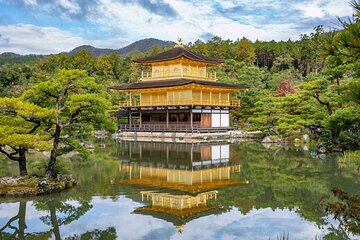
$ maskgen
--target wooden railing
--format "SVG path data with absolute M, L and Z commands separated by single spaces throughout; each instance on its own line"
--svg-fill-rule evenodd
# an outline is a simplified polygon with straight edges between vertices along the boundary
M 172 77 L 170 78 L 183 77 L 201 79 L 211 80 L 215 81 L 216 79 L 216 72 L 207 72 L 195 70 L 188 71 L 184 71 L 183 68 L 180 68 L 176 71 L 166 71 L 142 72 L 141 80 L 150 80 L 166 78 Z
M 194 100 L 180 100 L 176 101 L 153 101 L 149 102 L 139 101 L 121 101 L 120 103 L 120 107 L 140 107 L 167 106 L 182 106 L 186 105 L 197 106 L 222 106 L 235 107 L 239 107 L 240 105 L 240 100 L 222 101 L 214 101 L 204 100 L 200 101 Z
M 199 124 L 195 124 L 192 126 L 189 124 L 169 124 L 167 127 L 165 122 L 164 124 L 119 124 L 117 129 L 121 132 L 171 132 L 204 133 L 212 133 L 228 131 L 234 128 L 228 127 L 213 127 L 209 128 L 205 127 L 201 127 Z

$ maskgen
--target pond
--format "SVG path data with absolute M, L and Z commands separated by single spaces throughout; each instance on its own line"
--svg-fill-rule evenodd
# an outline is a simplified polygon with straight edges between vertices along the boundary
M 241 143 L 191 144 L 122 142 L 108 139 L 95 141 L 95 151 L 87 161 L 75 158 L 59 160 L 79 181 L 78 186 L 64 192 L 29 198 L 0 200 L 0 239 L 188 239 L 348 239 L 360 239 L 360 237 L 347 232 L 342 224 L 324 212 L 324 204 L 334 199 L 330 190 L 334 187 L 338 187 L 350 193 L 357 193 L 360 188 L 359 175 L 351 164 L 338 164 L 335 157 L 330 155 L 319 155 L 302 147 L 277 148 L 256 143 Z M 17 166 L 8 160 L 0 160 L 0 175 L 17 175 Z M 30 166 L 42 164 L 29 161 Z

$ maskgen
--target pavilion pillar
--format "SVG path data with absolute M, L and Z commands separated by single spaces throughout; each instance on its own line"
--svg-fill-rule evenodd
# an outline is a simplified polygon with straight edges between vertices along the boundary
M 193 112 L 191 108 L 190 110 L 190 125 L 193 130 Z
M 132 114 L 130 111 L 129 118 L 129 125 L 131 129 L 132 126 Z
M 169 111 L 170 110 L 166 109 L 166 127 L 169 128 Z
M 142 125 L 142 112 L 140 108 L 139 113 L 139 126 L 141 129 Z

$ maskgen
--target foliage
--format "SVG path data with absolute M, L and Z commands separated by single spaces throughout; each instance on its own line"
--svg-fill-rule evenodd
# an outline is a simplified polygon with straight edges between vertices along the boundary
M 333 214 L 335 218 L 344 223 L 346 227 L 352 232 L 356 234 L 360 234 L 360 194 L 350 196 L 342 190 L 337 188 L 332 188 L 332 192 L 336 198 L 337 197 L 338 201 L 333 203 L 327 203 L 325 210 L 329 213 Z
M 252 43 L 248 39 L 244 38 L 241 39 L 241 40 L 236 43 L 235 44 L 235 59 L 246 63 L 251 64 L 255 61 L 255 50 Z
M 40 55 L 19 55 L 14 53 L 6 52 L 8 53 L 4 53 L 0 54 L 0 67 L 3 65 L 8 64 L 6 65 L 23 64 L 31 65 L 37 63 L 35 62 L 42 58 L 42 56 Z
M 6 156 L 11 160 L 19 162 L 20 175 L 27 175 L 25 152 L 29 149 L 40 150 L 46 150 L 50 149 L 50 136 L 46 130 L 52 127 L 50 120 L 57 113 L 53 110 L 44 108 L 17 98 L 0 98 L 0 152 Z
M 291 85 L 291 81 L 287 80 L 289 81 L 284 81 L 280 82 L 278 89 L 278 91 L 273 95 L 276 96 L 285 96 L 287 94 L 291 94 L 296 92 L 296 91 Z
M 84 134 L 88 126 L 91 126 L 98 129 L 104 128 L 113 131 L 113 125 L 109 118 L 107 110 L 110 106 L 109 97 L 103 85 L 96 83 L 94 77 L 89 77 L 86 71 L 82 70 L 60 70 L 56 75 L 35 85 L 24 93 L 22 97 L 40 106 L 53 109 L 56 113 L 52 123 L 56 126 L 51 130 L 54 141 L 49 163 L 47 171 L 47 175 L 52 177 L 56 175 L 55 169 L 56 159 L 59 153 L 63 153 L 69 151 L 79 148 L 80 144 L 75 144 L 70 138 L 75 136 L 81 132 Z M 78 128 L 78 132 L 73 130 Z M 64 146 L 60 147 L 61 142 Z
M 360 171 L 360 150 L 356 150 L 358 151 L 345 151 L 338 157 L 338 161 L 339 165 L 353 165 L 356 167 L 357 171 Z
M 34 68 L 26 65 L 13 64 L 13 65 L 6 64 L 1 66 L 0 67 L 0 97 L 11 96 L 16 96 L 20 95 L 22 91 L 26 88 L 29 83 L 34 73 Z

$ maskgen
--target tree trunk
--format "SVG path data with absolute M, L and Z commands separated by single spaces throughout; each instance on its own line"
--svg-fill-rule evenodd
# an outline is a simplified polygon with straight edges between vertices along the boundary
M 56 159 L 57 152 L 60 138 L 61 130 L 61 128 L 59 124 L 56 124 L 56 127 L 54 136 L 53 149 L 52 148 L 48 167 L 47 165 L 46 177 L 55 178 L 56 178 L 57 174 L 55 171 Z
M 52 229 L 54 234 L 55 240 L 61 240 L 61 237 L 59 227 L 59 223 L 56 214 L 56 209 L 54 205 L 54 203 L 49 203 L 48 205 L 50 213 L 50 218 L 53 229 Z
M 19 163 L 20 176 L 26 176 L 27 174 L 26 157 L 25 152 L 26 154 L 26 150 L 27 149 L 23 148 L 21 150 L 20 148 L 19 154 L 18 165 Z
M 26 203 L 28 202 L 24 201 L 21 201 L 19 204 L 19 214 L 18 212 L 19 219 L 18 224 L 19 226 L 18 231 L 19 231 L 18 235 L 19 239 L 25 239 L 25 229 L 27 228 L 26 223 Z
M 340 78 L 336 78 L 337 90 L 338 95 L 340 95 Z

